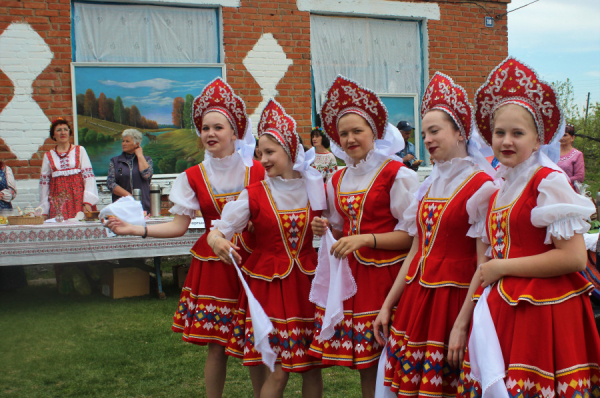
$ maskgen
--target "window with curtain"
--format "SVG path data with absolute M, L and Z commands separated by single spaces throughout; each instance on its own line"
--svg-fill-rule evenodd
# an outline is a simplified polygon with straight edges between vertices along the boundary
M 381 98 L 388 109 L 391 124 L 396 124 L 401 120 L 407 120 L 417 128 L 411 141 L 415 143 L 418 157 L 428 163 L 428 153 L 423 150 L 422 139 L 419 133 L 418 106 L 422 95 L 423 75 L 421 27 L 418 21 L 405 21 L 359 17 L 347 17 L 311 15 L 311 51 L 314 91 L 313 95 L 316 112 L 320 110 L 324 95 L 337 75 L 341 74 L 354 80 L 379 94 L 391 94 Z M 393 94 L 417 94 L 411 97 Z
M 73 7 L 74 61 L 79 62 L 161 63 L 218 63 L 220 56 L 218 21 L 218 9 L 210 9 L 142 5 L 126 5 L 76 2 Z

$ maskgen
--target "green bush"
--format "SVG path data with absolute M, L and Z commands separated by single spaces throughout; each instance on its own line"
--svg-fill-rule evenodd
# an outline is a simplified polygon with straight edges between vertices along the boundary
M 185 159 L 178 159 L 176 163 L 176 168 L 175 166 L 176 173 L 180 173 L 184 171 L 188 168 L 190 167 L 188 163 Z

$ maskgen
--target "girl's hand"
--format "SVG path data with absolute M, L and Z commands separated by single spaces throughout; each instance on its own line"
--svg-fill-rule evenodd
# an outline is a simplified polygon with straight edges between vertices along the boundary
M 495 282 L 504 276 L 503 263 L 506 260 L 498 259 L 493 259 L 489 261 L 480 265 L 481 285 L 484 288 L 491 284 Z
M 330 254 L 339 259 L 345 257 L 364 246 L 368 246 L 373 240 L 372 236 L 370 235 L 356 235 L 344 237 L 338 240 L 331 248 Z
M 114 233 L 118 235 L 135 235 L 135 226 L 132 225 L 114 216 L 108 216 L 108 219 L 102 219 L 101 222 Z
M 375 337 L 376 341 L 383 347 L 386 343 L 386 342 L 389 337 L 389 330 L 390 326 L 389 322 L 391 318 L 391 310 L 384 304 L 377 317 L 373 325 Z M 382 332 L 385 339 L 385 341 L 381 336 Z
M 454 325 L 451 331 L 450 336 L 448 348 L 448 353 L 447 360 L 451 367 L 455 369 L 460 369 L 463 362 L 465 351 L 467 346 L 468 338 L 468 325 L 458 325 L 458 320 Z
M 240 248 L 232 243 L 232 242 L 220 236 L 214 238 L 214 242 L 210 242 L 214 253 L 218 256 L 220 260 L 227 264 L 233 264 L 229 256 L 230 249 L 233 248 L 232 254 L 237 264 L 240 265 L 242 260 L 241 256 L 236 252 L 240 250 Z
M 323 236 L 326 232 L 329 226 L 328 220 L 326 218 L 314 217 L 311 226 L 313 233 L 313 235 L 318 236 Z

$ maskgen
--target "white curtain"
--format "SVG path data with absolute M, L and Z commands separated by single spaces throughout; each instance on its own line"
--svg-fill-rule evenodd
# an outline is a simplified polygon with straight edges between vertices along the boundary
M 216 9 L 208 9 L 135 5 L 74 3 L 74 36 L 77 62 L 115 62 L 150 63 L 217 63 L 219 59 L 218 17 Z
M 354 17 L 338 17 L 311 15 L 311 56 L 317 108 L 320 109 L 322 96 L 339 73 L 354 80 L 377 93 L 417 93 L 420 99 L 422 91 L 422 52 L 419 22 L 389 20 Z

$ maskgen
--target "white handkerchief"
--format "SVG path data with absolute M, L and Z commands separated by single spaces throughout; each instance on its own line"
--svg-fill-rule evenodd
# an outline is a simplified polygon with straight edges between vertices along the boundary
M 476 305 L 473 316 L 473 325 L 468 345 L 471 369 L 471 377 L 479 382 L 482 388 L 482 398 L 509 398 L 508 392 L 503 381 L 505 374 L 505 368 L 503 356 L 501 348 L 496 331 L 487 302 L 487 298 L 491 290 L 491 286 L 487 286 Z
M 261 305 L 255 298 L 245 280 L 231 253 L 234 249 L 230 249 L 229 255 L 233 263 L 246 294 L 249 306 L 252 322 L 254 338 L 254 347 L 261 355 L 264 364 L 268 366 L 272 373 L 274 371 L 274 367 L 277 356 L 272 349 L 270 345 L 268 336 L 272 332 L 274 328 L 269 318 L 264 311 Z
M 335 325 L 343 320 L 343 302 L 355 295 L 357 291 L 357 287 L 346 258 L 340 259 L 336 259 L 330 252 L 331 247 L 336 241 L 329 229 L 322 238 L 319 253 L 318 266 L 311 287 L 311 291 L 309 296 L 309 300 L 321 307 L 325 308 L 325 313 L 322 322 L 322 327 L 319 338 L 323 340 L 329 340 L 333 335 L 335 331 Z
M 102 219 L 110 215 L 113 215 L 130 224 L 135 225 L 145 226 L 146 224 L 144 216 L 144 213 L 141 202 L 136 201 L 132 196 L 126 196 L 128 197 L 123 197 L 101 210 L 99 214 L 99 218 Z
M 387 349 L 389 342 L 386 342 L 379 360 L 378 365 L 376 383 L 375 398 L 397 398 L 397 395 L 392 392 L 390 386 L 386 386 L 384 385 L 386 365 L 387 359 Z

